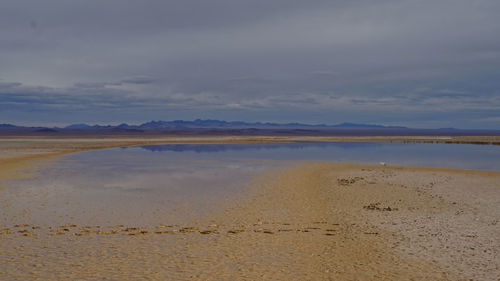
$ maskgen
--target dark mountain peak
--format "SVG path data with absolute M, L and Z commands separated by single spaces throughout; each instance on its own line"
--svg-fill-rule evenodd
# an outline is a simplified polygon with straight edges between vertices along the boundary
M 372 124 L 367 124 L 349 123 L 347 122 L 335 125 L 317 124 L 307 124 L 295 122 L 291 123 L 256 122 L 234 121 L 228 121 L 212 119 L 196 119 L 192 121 L 178 120 L 169 121 L 153 120 L 137 126 L 135 125 L 130 125 L 123 123 L 117 126 L 102 126 L 100 125 L 90 126 L 86 124 L 75 124 L 65 127 L 71 129 L 81 129 L 92 128 L 96 129 L 105 128 L 143 129 L 149 130 L 162 129 L 180 129 L 203 128 L 282 128 L 329 128 L 327 127 L 338 128 L 403 128 L 407 127 L 387 126 Z
M 11 124 L 0 124 L 0 128 L 16 128 L 19 127 Z
M 358 129 L 356 128 L 376 129 L 380 128 L 403 129 L 407 129 L 407 127 L 393 126 L 387 126 L 375 124 L 365 124 L 345 122 L 336 125 L 316 124 L 307 124 L 295 122 L 291 123 L 256 122 L 234 121 L 230 121 L 211 119 L 196 119 L 192 121 L 178 120 L 166 121 L 154 120 L 138 125 L 131 125 L 124 123 L 117 125 L 89 125 L 85 123 L 78 123 L 69 125 L 63 128 L 65 129 L 84 130 L 96 129 L 94 130 L 107 129 L 116 129 L 153 130 L 157 130 L 166 129 L 170 130 L 175 129 L 247 129 L 251 128 L 264 129 L 300 129 L 317 128 L 321 129 L 336 128 L 351 128 Z M 19 127 L 9 124 L 0 124 L 0 128 L 17 128 Z
M 65 129 L 93 129 L 112 128 L 117 126 L 107 125 L 97 125 L 99 124 L 94 125 L 90 125 L 83 123 L 80 123 L 76 124 L 72 124 L 65 127 Z M 124 123 L 120 125 L 119 126 L 128 126 L 128 125 Z
M 77 124 L 72 124 L 65 127 L 67 129 L 76 129 L 91 128 L 91 126 L 87 124 L 83 123 L 79 123 Z
M 235 126 L 237 124 L 232 124 L 232 122 L 223 121 L 219 120 L 205 119 L 197 119 L 193 121 L 176 120 L 170 121 L 152 121 L 142 124 L 138 127 L 145 129 L 156 129 L 177 128 L 214 128 L 231 126 Z M 243 122 L 238 122 L 238 125 L 243 125 L 248 124 Z
M 159 129 L 168 128 L 168 122 L 162 121 L 156 121 L 152 120 L 152 121 L 144 123 L 138 126 L 141 128 L 148 129 L 153 129 L 157 128 Z

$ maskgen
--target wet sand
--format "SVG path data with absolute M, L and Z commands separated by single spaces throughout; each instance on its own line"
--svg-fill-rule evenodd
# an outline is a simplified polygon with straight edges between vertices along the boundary
M 17 280 L 91 279 L 132 280 L 146 279 L 259 280 L 497 280 L 500 275 L 498 252 L 500 244 L 500 172 L 472 171 L 446 169 L 416 168 L 311 162 L 302 162 L 298 167 L 276 168 L 254 179 L 250 184 L 250 188 L 233 197 L 221 198 L 220 203 L 204 216 L 190 221 L 149 225 L 80 225 L 65 221 L 52 226 L 25 225 L 21 215 L 8 225 L 0 225 L 0 279 Z M 2 147 L 0 181 L 36 174 L 36 164 L 45 166 L 47 157 L 82 150 L 129 145 L 112 141 L 99 144 L 83 141 L 84 145 L 76 143 L 34 147 L 33 145 Z

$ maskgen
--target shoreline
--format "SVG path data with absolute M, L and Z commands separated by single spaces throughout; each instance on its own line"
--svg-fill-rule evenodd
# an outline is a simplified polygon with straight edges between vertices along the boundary
M 500 145 L 500 136 L 468 136 L 464 137 L 448 136 L 389 136 L 347 137 L 301 136 L 297 137 L 277 136 L 131 136 L 96 135 L 80 136 L 69 136 L 0 136 L 0 163 L 3 167 L 0 171 L 0 185 L 7 180 L 25 177 L 20 174 L 13 175 L 20 170 L 25 170 L 28 176 L 29 170 L 35 167 L 36 162 L 68 154 L 86 151 L 126 146 L 172 144 L 219 144 L 242 143 L 280 143 L 305 141 L 306 142 L 359 142 L 434 143 L 461 144 L 494 145 Z
M 217 143 L 232 142 L 242 142 L 246 143 L 257 142 L 315 141 L 320 142 L 382 142 L 437 143 L 460 144 L 500 145 L 500 136 L 452 136 L 448 135 L 428 136 L 394 135 L 388 136 L 380 135 L 358 136 L 311 136 L 305 135 L 301 136 L 285 135 L 167 135 L 91 135 L 66 135 L 0 135 L 0 143 L 7 141 L 32 141 L 30 142 L 57 141 L 103 142 L 122 141 L 147 141 L 173 143 L 200 143 L 213 142 Z
M 0 278 L 4 274 L 13 279 L 31 279 L 35 276 L 51 279 L 77 278 L 94 279 L 103 277 L 132 280 L 146 276 L 155 280 L 194 278 L 210 280 L 226 279 L 339 280 L 403 280 L 407 279 L 428 280 L 491 280 L 498 276 L 500 265 L 496 259 L 500 242 L 500 212 L 497 207 L 500 202 L 500 172 L 421 167 L 385 166 L 362 164 L 321 162 L 297 162 L 298 166 L 275 168 L 249 182 L 250 188 L 231 198 L 224 198 L 217 210 L 188 225 L 166 226 L 149 226 L 131 234 L 124 227 L 116 230 L 90 230 L 80 225 L 54 236 L 44 236 L 30 226 L 0 226 L 0 238 L 10 242 L 1 244 L 7 268 L 0 268 Z M 0 157 L 2 166 L 0 180 L 13 179 L 14 171 L 31 170 L 63 154 L 102 148 L 145 144 L 136 140 L 135 142 L 70 142 L 51 151 L 47 146 L 32 147 L 26 144 L 24 151 L 19 145 Z M 61 251 L 71 253 L 60 261 Z

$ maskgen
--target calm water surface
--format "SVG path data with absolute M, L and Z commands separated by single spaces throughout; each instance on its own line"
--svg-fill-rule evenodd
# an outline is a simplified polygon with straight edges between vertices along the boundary
M 302 142 L 300 143 L 272 144 L 205 144 L 201 145 L 193 144 L 163 145 L 142 146 L 142 150 L 161 153 L 165 155 L 197 155 L 204 158 L 250 158 L 280 160 L 315 160 L 341 162 L 378 163 L 383 161 L 389 164 L 400 165 L 469 169 L 492 170 L 500 171 L 500 146 L 487 145 L 455 144 L 409 143 L 337 143 L 315 142 Z M 138 149 L 134 147 L 129 149 Z
M 424 166 L 492 170 L 500 171 L 500 146 L 457 144 L 352 143 L 351 143 L 290 143 L 286 144 L 192 144 L 158 145 L 97 150 L 68 155 L 51 167 L 42 169 L 38 178 L 14 182 L 11 187 L 0 191 L 1 206 L 0 223 L 26 223 L 51 225 L 59 223 L 97 224 L 107 225 L 116 224 L 137 225 L 167 223 L 179 223 L 205 214 L 215 202 L 222 202 L 244 188 L 252 177 L 273 167 L 293 165 L 295 160 L 313 160 L 343 162 L 378 163 L 383 161 L 390 165 Z

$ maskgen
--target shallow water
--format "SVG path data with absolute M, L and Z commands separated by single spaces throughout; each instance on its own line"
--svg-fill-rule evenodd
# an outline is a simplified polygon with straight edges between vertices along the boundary
M 52 225 L 66 223 L 108 225 L 120 224 L 129 225 L 146 225 L 166 223 L 181 223 L 200 216 L 244 188 L 252 177 L 277 166 L 290 165 L 296 160 L 373 163 L 385 162 L 389 165 L 426 166 L 471 169 L 500 170 L 500 146 L 486 146 L 462 144 L 344 143 L 284 143 L 280 144 L 185 144 L 157 145 L 97 150 L 68 155 L 51 167 L 42 169 L 38 178 L 14 182 L 10 188 L 1 191 L 2 211 L 0 218 L 2 224 L 22 223 L 42 225 Z
M 248 158 L 282 160 L 313 160 L 340 162 L 353 162 L 375 164 L 385 162 L 390 165 L 422 166 L 448 168 L 487 170 L 500 171 L 500 146 L 487 145 L 428 143 L 382 143 L 328 142 L 297 142 L 295 143 L 263 144 L 185 144 L 140 146 L 147 151 L 156 152 L 173 157 L 177 155 L 197 155 L 204 158 Z M 135 150 L 138 148 L 134 147 L 123 150 Z
M 130 225 L 179 224 L 204 214 L 226 198 L 243 189 L 252 177 L 272 166 L 272 161 L 246 160 L 231 159 L 220 160 L 180 155 L 152 154 L 139 148 L 128 148 L 86 152 L 65 156 L 53 166 L 41 169 L 39 176 L 33 179 L 15 181 L 5 190 L 0 190 L 4 204 L 0 222 L 8 225 L 10 220 L 14 223 L 41 225 L 73 224 L 100 225 L 114 225 L 119 224 Z

